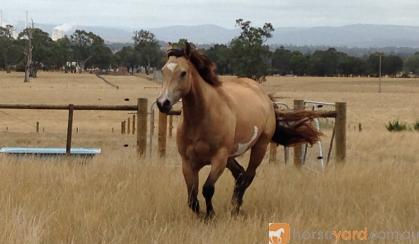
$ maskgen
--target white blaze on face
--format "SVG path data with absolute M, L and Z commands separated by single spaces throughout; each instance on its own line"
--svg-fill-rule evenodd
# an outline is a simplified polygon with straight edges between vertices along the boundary
M 160 103 L 164 103 L 164 101 L 169 100 L 171 102 L 172 102 L 169 98 L 168 93 L 168 89 L 164 89 L 158 99 Z
M 158 99 L 159 102 L 162 103 L 167 100 L 171 102 L 173 104 L 174 100 L 173 102 L 170 94 L 169 96 L 169 92 L 167 86 L 161 93 Z M 174 72 L 174 71 L 178 64 L 173 62 L 170 62 L 166 64 L 162 69 L 166 69 L 170 71 L 170 72 Z
M 236 152 L 235 152 L 230 156 L 239 156 L 246 152 L 253 143 L 254 143 L 258 136 L 258 127 L 256 126 L 254 126 L 254 129 L 253 134 L 249 142 L 245 143 L 239 143 L 237 144 L 237 148 Z
M 166 66 L 172 73 L 174 71 L 177 66 L 177 64 L 175 63 L 170 63 L 166 64 Z

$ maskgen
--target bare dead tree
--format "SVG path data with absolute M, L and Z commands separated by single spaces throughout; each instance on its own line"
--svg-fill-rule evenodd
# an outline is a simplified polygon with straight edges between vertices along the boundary
M 80 61 L 80 65 L 81 71 L 79 72 L 84 72 L 85 71 L 85 67 L 86 63 L 94 56 L 89 56 L 87 59 Z
M 33 22 L 32 20 L 32 24 L 30 28 L 27 28 L 27 39 L 28 37 L 27 47 L 25 53 L 26 58 L 27 56 L 27 60 L 25 68 L 25 77 L 24 82 L 29 82 L 30 80 L 31 75 L 33 75 L 32 66 L 32 49 L 33 51 L 32 42 L 32 31 L 34 27 Z

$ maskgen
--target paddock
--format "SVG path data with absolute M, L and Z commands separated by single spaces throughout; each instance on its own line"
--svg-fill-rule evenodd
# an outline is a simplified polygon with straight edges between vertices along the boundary
M 324 172 L 309 170 L 310 165 L 319 165 L 317 145 L 309 149 L 304 166 L 298 169 L 294 166 L 291 148 L 288 165 L 284 163 L 284 150 L 278 148 L 275 162 L 269 163 L 269 153 L 259 168 L 254 183 L 249 189 L 243 206 L 244 214 L 236 218 L 230 218 L 230 201 L 233 184 L 232 176 L 226 171 L 220 179 L 213 205 L 218 209 L 215 223 L 205 223 L 190 213 L 185 202 L 187 198 L 173 131 L 171 138 L 167 129 L 166 156 L 161 158 L 158 153 L 158 117 L 156 112 L 152 157 L 137 158 L 137 135 L 132 133 L 132 111 L 74 111 L 72 147 L 96 147 L 104 150 L 86 163 L 77 158 L 65 157 L 50 159 L 40 159 L 32 157 L 17 158 L 0 155 L 0 200 L 4 209 L 0 212 L 0 242 L 29 243 L 158 243 L 170 240 L 175 243 L 256 243 L 268 241 L 268 222 L 288 222 L 295 231 L 311 230 L 328 231 L 339 229 L 398 230 L 419 229 L 417 215 L 419 161 L 417 150 L 419 139 L 417 132 L 390 133 L 384 128 L 387 122 L 396 118 L 410 123 L 416 121 L 419 113 L 419 79 L 383 79 L 383 94 L 376 93 L 377 80 L 372 78 L 268 77 L 262 87 L 268 92 L 272 92 L 292 108 L 295 100 L 308 100 L 347 103 L 346 130 L 346 164 L 337 164 L 332 159 Z M 105 76 L 120 89 L 111 87 L 93 75 L 40 72 L 38 78 L 25 85 L 22 81 L 22 74 L 0 72 L 0 104 L 99 105 L 123 105 L 136 106 L 139 97 L 148 99 L 148 109 L 158 93 L 158 89 L 144 89 L 145 86 L 159 85 L 136 76 Z M 0 147 L 13 145 L 17 146 L 62 147 L 66 145 L 68 118 L 68 110 L 0 110 Z M 325 134 L 323 141 L 326 153 L 333 126 L 333 118 L 320 122 Z M 121 121 L 131 121 L 131 133 L 121 134 Z M 237 160 L 246 166 L 248 154 Z M 179 116 L 172 116 L 173 127 L 177 125 Z M 150 134 L 150 114 L 146 125 Z

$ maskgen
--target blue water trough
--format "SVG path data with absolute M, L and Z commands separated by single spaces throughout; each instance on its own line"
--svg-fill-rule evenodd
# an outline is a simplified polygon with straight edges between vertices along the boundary
M 0 153 L 4 154 L 19 155 L 30 155 L 51 156 L 57 156 L 66 155 L 66 148 L 46 148 L 26 147 L 4 147 L 0 148 Z M 101 149 L 99 148 L 71 148 L 70 153 L 70 155 L 79 156 L 95 156 L 101 153 Z

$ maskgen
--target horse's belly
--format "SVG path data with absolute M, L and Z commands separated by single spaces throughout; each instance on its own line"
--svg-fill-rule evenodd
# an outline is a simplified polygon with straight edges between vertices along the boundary
M 251 137 L 248 141 L 238 142 L 235 144 L 234 149 L 234 150 L 230 156 L 232 157 L 236 157 L 241 155 L 245 153 L 248 149 L 252 147 L 257 140 L 260 134 L 260 129 L 256 126 L 254 126 L 253 129 L 253 133 Z

